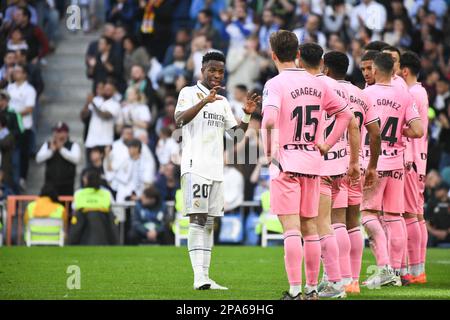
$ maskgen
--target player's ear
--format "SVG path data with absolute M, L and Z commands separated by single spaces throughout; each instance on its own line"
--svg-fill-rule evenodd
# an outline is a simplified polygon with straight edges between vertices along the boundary
M 279 60 L 278 59 L 278 58 L 274 52 L 275 51 L 271 51 L 271 57 L 274 62 Z

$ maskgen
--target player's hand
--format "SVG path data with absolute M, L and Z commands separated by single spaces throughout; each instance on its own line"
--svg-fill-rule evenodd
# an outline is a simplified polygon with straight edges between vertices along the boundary
M 373 188 L 373 187 L 375 184 L 377 179 L 377 175 L 376 168 L 367 168 L 365 175 L 364 187 L 363 188 L 364 190 Z
M 328 153 L 328 151 L 332 148 L 329 145 L 324 143 L 325 144 L 316 144 L 316 147 L 320 152 L 322 156 Z
M 350 163 L 347 173 L 347 176 L 349 180 L 350 185 L 356 185 L 359 183 L 360 179 L 360 174 L 359 163 Z
M 203 99 L 207 102 L 205 103 L 210 103 L 214 102 L 218 100 L 223 100 L 223 97 L 217 95 L 218 90 L 222 89 L 222 87 L 221 86 L 217 86 L 213 88 L 210 91 L 209 95 Z
M 255 93 L 252 96 L 248 91 L 246 102 L 243 108 L 243 111 L 247 114 L 251 114 L 255 112 L 257 105 L 261 103 L 261 96 L 260 96 Z

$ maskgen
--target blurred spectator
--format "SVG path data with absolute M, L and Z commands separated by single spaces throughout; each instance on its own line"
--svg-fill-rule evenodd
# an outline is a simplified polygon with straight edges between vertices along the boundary
M 53 134 L 51 140 L 45 142 L 39 151 L 36 156 L 36 160 L 37 164 L 45 162 L 46 166 L 45 173 L 45 184 L 51 184 L 58 190 L 59 195 L 72 195 L 74 192 L 74 185 L 76 173 L 76 167 L 79 163 L 81 158 L 81 151 L 79 146 L 76 142 L 72 142 L 69 137 L 69 127 L 63 122 L 59 122 L 52 128 Z
M 17 64 L 24 65 L 27 72 L 28 77 L 27 78 L 28 81 L 33 87 L 36 91 L 37 99 L 37 103 L 40 96 L 44 90 L 44 82 L 42 77 L 41 68 L 39 64 L 34 64 L 27 61 L 27 50 L 19 50 L 15 52 Z
M 208 42 L 206 35 L 200 33 L 193 37 L 191 44 L 191 53 L 186 66 L 187 70 L 193 73 L 193 81 L 196 81 L 201 78 L 202 74 L 201 70 L 202 66 L 202 59 L 205 54 L 211 49 L 211 42 Z
M 275 15 L 282 17 L 284 21 L 290 21 L 295 13 L 296 5 L 295 6 L 296 1 L 294 0 L 268 0 L 265 5 L 265 9 L 267 9 L 271 11 Z M 301 6 L 303 3 L 306 5 L 308 1 L 301 1 Z M 304 14 L 305 13 L 300 10 L 304 8 L 299 8 L 300 12 Z M 285 26 L 281 26 L 282 28 L 287 27 Z
M 449 187 L 445 184 L 441 183 L 434 191 L 434 200 L 427 204 L 426 221 L 427 219 L 427 228 L 430 236 L 429 239 L 429 244 L 432 246 L 443 246 L 450 247 L 450 214 Z
M 86 140 L 85 145 L 88 150 L 94 147 L 99 146 L 103 147 L 112 145 L 114 138 L 114 128 L 115 122 L 120 112 L 120 104 L 113 98 L 115 94 L 115 85 L 111 82 L 106 82 L 102 91 L 102 97 L 97 97 L 92 100 L 88 107 L 88 111 L 86 111 L 90 116 L 89 127 Z
M 243 84 L 250 90 L 254 89 L 259 78 L 261 66 L 263 62 L 263 58 L 259 55 L 258 48 L 258 37 L 256 36 L 250 36 L 245 42 L 245 46 L 241 47 L 233 47 L 228 51 L 226 67 L 228 74 L 227 88 L 233 88 L 239 84 Z
M 190 31 L 188 29 L 182 28 L 176 32 L 175 41 L 172 45 L 169 46 L 165 54 L 165 56 L 163 62 L 164 67 L 173 63 L 175 58 L 175 52 L 174 54 L 175 47 L 180 46 L 183 48 L 183 54 L 184 52 L 183 60 L 185 61 L 187 57 L 187 51 L 188 53 L 191 37 Z
M 205 35 L 209 39 L 211 39 L 213 47 L 219 49 L 224 49 L 222 46 L 223 42 L 221 38 L 220 33 L 213 25 L 213 12 L 209 9 L 204 9 L 199 12 L 197 17 L 198 25 L 196 29 L 201 33 Z
M 446 167 L 450 167 L 450 103 L 448 103 L 446 110 L 442 110 L 444 111 L 439 114 L 439 120 L 441 127 L 439 138 L 441 150 L 441 157 L 439 165 L 439 171 L 442 172 Z
M 171 162 L 176 164 L 180 164 L 180 148 L 178 144 L 172 136 L 172 130 L 167 127 L 162 127 L 160 131 L 159 136 L 158 142 L 156 148 L 156 154 L 160 165 L 165 165 Z
M 115 174 L 113 178 L 117 183 L 117 190 L 116 201 L 120 203 L 126 200 L 137 200 L 142 194 L 144 189 L 150 185 L 155 179 L 155 171 L 142 155 L 142 144 L 139 140 L 133 139 L 127 144 L 128 148 L 129 158 L 122 163 Z
M 123 41 L 124 53 L 123 63 L 124 65 L 124 77 L 127 83 L 130 78 L 131 69 L 133 65 L 140 65 L 144 68 L 144 72 L 148 72 L 150 62 L 150 58 L 145 48 L 141 46 L 138 40 L 135 36 L 126 36 Z
M 84 182 L 84 178 L 88 173 L 92 171 L 96 171 L 99 175 L 101 180 L 101 187 L 110 190 L 112 193 L 113 189 L 109 185 L 107 181 L 104 168 L 104 164 L 105 152 L 102 148 L 95 147 L 90 150 L 89 155 L 89 161 L 87 161 L 87 165 L 82 171 L 80 176 L 81 178 L 81 187 L 85 187 Z
M 3 59 L 3 64 L 1 68 L 0 69 L 0 88 L 4 88 L 9 84 L 13 82 L 13 75 L 14 67 L 17 62 L 17 57 L 15 52 L 13 51 L 7 51 L 4 56 Z
M 176 191 L 180 189 L 180 175 L 179 166 L 174 165 L 174 164 L 170 162 L 164 165 L 161 165 L 157 176 L 156 178 L 155 185 L 158 189 L 160 193 L 163 200 L 167 201 L 171 200 L 175 200 Z
M 384 29 L 387 19 L 387 13 L 386 8 L 375 0 L 362 0 L 360 4 L 354 7 L 350 14 L 350 25 L 352 29 L 355 33 L 362 27 L 366 27 L 374 32 L 373 35 L 372 40 L 376 40 L 380 39 L 381 34 Z
M 7 45 L 7 50 L 12 51 L 24 50 L 28 50 L 28 45 L 24 38 L 23 32 L 20 28 L 16 27 L 11 31 L 9 40 L 8 41 L 6 47 Z
M 143 67 L 139 65 L 132 65 L 131 70 L 130 81 L 128 87 L 133 87 L 137 88 L 142 95 L 146 98 L 146 102 L 149 108 L 151 113 L 152 119 L 156 119 L 157 115 L 157 110 L 154 91 L 152 84 L 150 80 L 146 75 L 145 71 Z
M 240 2 L 240 5 L 235 6 L 232 10 L 228 11 L 223 11 L 220 15 L 223 22 L 226 26 L 224 35 L 229 41 L 229 49 L 238 48 L 245 46 L 245 41 L 255 30 L 255 26 L 251 20 L 252 19 L 247 19 L 248 15 L 247 8 L 245 2 Z
M 345 29 L 346 7 L 344 0 L 334 1 L 328 2 L 328 4 L 325 8 L 323 18 L 324 28 L 326 32 L 333 33 L 342 31 Z
M 8 196 L 13 195 L 14 195 L 13 188 L 12 190 L 11 186 L 6 183 L 5 182 L 4 175 L 4 171 L 0 169 L 0 201 L 2 201 L 6 200 Z
M 107 17 L 107 21 L 116 24 L 121 24 L 125 26 L 129 30 L 133 30 L 134 28 L 135 6 L 135 2 L 131 0 L 116 0 L 116 2 L 110 11 L 106 13 Z
M 100 39 L 94 40 L 89 43 L 85 56 L 85 62 L 88 69 L 91 61 L 96 58 L 98 52 L 99 42 L 101 38 Z M 109 23 L 105 23 L 102 30 L 102 37 L 107 37 L 105 38 L 113 39 L 115 31 L 115 27 L 113 24 Z M 89 74 L 89 69 L 88 71 L 88 76 Z M 113 51 L 117 51 L 115 50 L 113 49 Z
M 142 243 L 163 244 L 167 244 L 167 234 L 169 231 L 166 226 L 165 215 L 166 215 L 165 211 L 166 209 L 165 204 L 158 190 L 153 185 L 144 190 L 141 196 L 137 201 L 131 217 L 131 228 L 129 236 L 131 239 L 132 243 Z
M 187 77 L 187 72 L 185 71 L 186 65 L 186 57 L 185 50 L 183 45 L 176 45 L 173 49 L 173 56 L 171 60 L 172 62 L 164 67 L 158 76 L 159 81 L 162 81 L 166 85 L 174 85 L 176 81 L 179 76 Z
M 444 110 L 450 101 L 450 94 L 449 81 L 445 79 L 442 78 L 437 81 L 436 86 L 436 97 L 433 105 L 435 109 L 440 110 Z
M 175 119 L 174 116 L 175 112 L 176 100 L 173 96 L 166 96 L 164 100 L 164 113 L 157 120 L 155 128 L 156 134 L 159 135 L 162 128 L 168 128 L 172 130 L 172 131 L 176 129 Z
M 146 133 L 152 119 L 148 106 L 146 104 L 146 99 L 145 97 L 138 88 L 134 86 L 130 86 L 126 92 L 126 99 L 123 103 L 120 114 L 117 121 L 117 129 L 120 133 L 123 125 L 129 125 L 133 128 L 135 137 L 138 137 L 142 132 Z
M 263 11 L 262 20 L 262 24 L 259 30 L 258 36 L 259 38 L 259 46 L 260 50 L 264 52 L 268 50 L 270 47 L 269 38 L 271 33 L 278 31 L 280 27 L 278 23 L 276 23 L 275 18 L 273 13 L 270 9 L 266 9 Z
M 257 185 L 254 190 L 253 201 L 261 201 L 261 196 L 264 192 L 269 191 L 270 174 L 269 173 L 269 164 L 266 157 L 260 157 L 256 166 L 250 178 L 250 182 Z
M 38 16 L 35 7 L 30 4 L 29 4 L 27 0 L 13 0 L 8 2 L 10 3 L 6 9 L 4 17 L 4 21 L 7 23 L 11 23 L 16 13 L 17 9 L 26 7 L 29 11 L 31 16 L 29 21 L 33 24 L 38 24 Z
M 41 59 L 49 53 L 49 47 L 48 40 L 46 36 L 41 28 L 30 21 L 31 15 L 30 10 L 22 7 L 18 7 L 15 11 L 13 19 L 12 28 L 16 28 L 20 29 L 26 42 L 28 46 L 28 60 L 34 62 L 32 63 L 37 63 L 39 59 Z
M 111 205 L 112 201 L 110 192 L 101 188 L 101 176 L 94 170 L 88 172 L 83 178 L 85 187 L 76 191 L 74 195 L 74 199 L 73 206 L 75 211 L 71 219 L 71 225 L 69 229 L 69 244 L 74 245 L 113 245 L 118 243 L 118 232 L 114 215 L 111 211 Z
M 20 185 L 24 190 L 28 173 L 29 160 L 32 150 L 32 146 L 34 137 L 33 126 L 33 119 L 32 115 L 36 102 L 36 90 L 28 83 L 27 78 L 28 76 L 25 67 L 22 65 L 15 65 L 13 74 L 14 82 L 8 85 L 7 90 L 10 97 L 10 107 L 22 116 L 24 131 L 22 138 L 18 143 L 20 147 Z
M 299 44 L 310 42 L 316 42 L 325 49 L 327 43 L 325 35 L 319 30 L 320 26 L 320 19 L 317 15 L 311 14 L 308 18 L 304 27 L 293 30 L 299 40 Z
M 229 100 L 232 111 L 236 119 L 241 119 L 244 114 L 243 108 L 247 98 L 247 94 L 248 90 L 247 86 L 243 84 L 237 84 L 233 89 L 232 93 L 232 97 Z M 229 89 L 231 89 L 230 86 Z
M 227 0 L 217 0 L 213 1 L 209 0 L 192 0 L 190 10 L 190 14 L 191 20 L 195 21 L 198 17 L 200 10 L 207 9 L 211 11 L 213 16 L 213 25 L 217 30 L 221 30 L 223 28 L 223 24 L 221 20 L 220 15 L 227 7 Z M 195 27 L 198 28 L 198 26 Z
M 0 164 L 1 164 L 0 168 L 3 173 L 2 177 L 3 182 L 7 185 L 12 187 L 14 185 L 13 174 L 13 158 L 14 146 L 15 142 L 14 135 L 9 131 L 7 118 L 5 114 L 0 114 Z
M 233 158 L 228 156 L 226 150 L 224 153 L 224 160 L 225 164 L 224 169 L 224 174 L 223 187 L 226 192 L 224 192 L 224 209 L 225 213 L 230 212 L 235 212 L 235 210 L 241 206 L 244 200 L 244 178 L 241 172 L 238 171 L 230 162 Z
M 123 70 L 123 65 L 121 61 L 119 56 L 112 51 L 113 45 L 113 40 L 104 36 L 99 39 L 98 45 L 98 52 L 95 58 L 90 57 L 88 61 L 88 74 L 93 80 L 93 89 L 94 91 L 98 82 L 105 81 L 110 78 L 115 80 L 119 90 L 122 89 L 123 82 L 122 78 Z

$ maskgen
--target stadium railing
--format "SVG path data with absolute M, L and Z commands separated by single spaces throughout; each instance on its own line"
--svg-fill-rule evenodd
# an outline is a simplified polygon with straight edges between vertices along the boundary
M 24 232 L 23 223 L 23 219 L 26 208 L 29 202 L 33 201 L 39 196 L 35 195 L 16 195 L 7 197 L 6 206 L 6 210 L 2 210 L 3 216 L 3 223 L 5 234 L 6 245 L 10 247 L 13 243 L 13 228 L 15 227 L 16 245 L 22 245 L 24 241 L 23 232 Z M 127 215 L 135 205 L 131 200 L 130 202 L 116 203 L 112 205 L 112 211 L 119 223 L 119 244 L 125 244 L 125 223 L 127 219 Z M 182 240 L 187 240 L 187 232 L 183 232 L 183 228 L 180 224 L 180 219 L 184 219 L 175 209 L 175 201 L 166 201 L 167 213 L 168 217 L 174 223 L 175 245 L 180 247 Z M 260 202 L 256 201 L 244 201 L 238 210 L 242 213 L 247 209 L 251 212 L 260 206 Z M 73 196 L 60 196 L 59 199 L 64 205 L 67 213 L 71 213 L 71 204 L 73 200 Z M 68 236 L 68 221 L 70 214 L 65 215 L 66 220 L 64 224 L 64 234 Z M 278 235 L 274 235 L 274 239 L 278 239 Z M 267 243 L 266 238 L 263 243 Z M 266 229 L 263 234 L 266 235 Z M 271 239 L 270 235 L 267 240 Z

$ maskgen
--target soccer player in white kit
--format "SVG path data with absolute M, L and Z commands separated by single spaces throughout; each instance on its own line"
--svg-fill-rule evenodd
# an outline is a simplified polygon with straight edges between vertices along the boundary
M 251 115 L 261 101 L 261 97 L 256 95 L 248 96 L 243 108 L 244 114 L 239 126 L 234 117 L 229 102 L 224 96 L 218 94 L 224 77 L 225 67 L 225 57 L 221 52 L 214 51 L 204 54 L 202 62 L 202 72 L 203 80 L 198 81 L 196 85 L 183 88 L 180 92 L 175 112 L 175 119 L 178 127 L 182 127 L 181 185 L 183 196 L 183 213 L 190 217 L 188 240 L 188 248 L 194 275 L 194 289 L 199 290 L 215 289 L 226 290 L 227 288 L 219 285 L 209 278 L 209 272 L 213 239 L 214 218 L 224 216 L 224 207 L 223 170 L 224 166 L 223 153 L 224 149 L 223 144 L 225 130 L 232 136 L 243 136 L 248 127 Z

